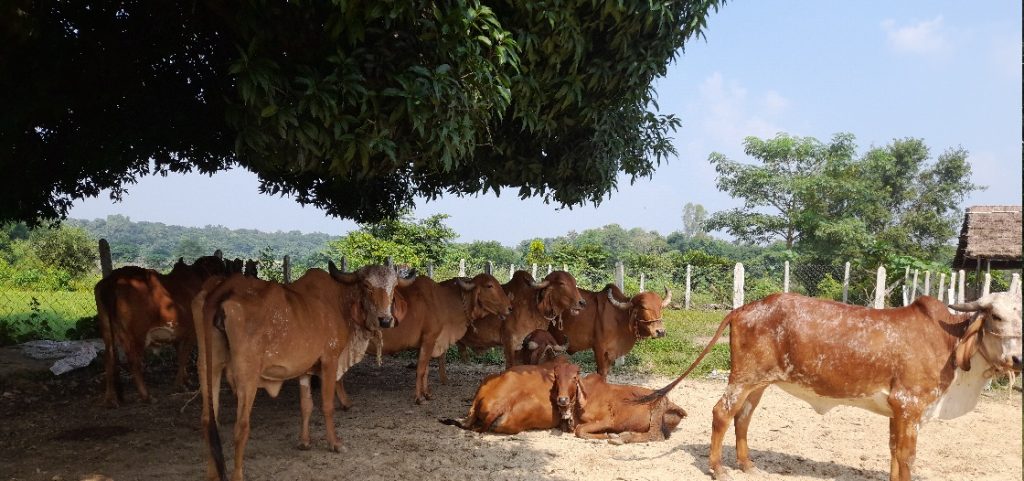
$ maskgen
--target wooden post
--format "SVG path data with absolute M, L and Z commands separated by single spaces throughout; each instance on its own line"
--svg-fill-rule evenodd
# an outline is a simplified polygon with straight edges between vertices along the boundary
M 550 264 L 548 264 L 548 271 L 547 273 L 549 274 L 553 272 L 553 266 Z
M 927 296 L 931 296 L 930 289 L 930 271 L 925 271 L 924 286 L 924 290 L 923 294 Z
M 945 297 L 945 285 L 946 275 L 943 271 L 940 275 L 940 280 L 937 295 L 939 301 L 943 301 Z
M 493 269 L 493 262 L 491 261 L 487 261 L 484 268 L 485 270 L 484 272 L 487 274 L 492 275 Z
M 1020 274 L 1014 273 L 1011 280 L 1009 291 L 1011 293 L 1017 294 L 1019 297 L 1021 294 L 1021 281 Z
M 101 271 L 103 277 L 107 277 L 112 271 L 112 262 L 110 248 L 108 241 L 105 239 L 100 239 L 98 243 Z
M 974 295 L 973 297 L 976 299 L 981 296 L 979 295 L 981 286 L 981 257 L 976 260 L 976 269 L 974 283 L 974 288 L 972 291 Z
M 988 271 L 984 275 L 984 283 L 982 288 L 981 297 L 988 295 L 990 293 L 991 285 L 991 275 Z
M 216 249 L 213 255 L 219 259 L 223 260 L 223 253 L 221 249 Z
M 913 276 L 912 289 L 910 295 L 910 302 L 913 302 L 918 296 L 917 292 L 918 284 L 918 279 L 919 271 L 915 268 Z
M 428 263 L 427 266 L 427 276 L 432 279 L 434 276 L 434 264 L 432 263 Z
M 531 274 L 534 279 L 536 279 L 537 275 L 537 265 L 538 264 L 534 263 L 532 265 L 532 270 Z
M 848 303 L 848 295 L 850 275 L 850 262 L 846 262 L 844 269 L 843 294 L 843 303 Z
M 290 267 L 291 269 L 290 260 L 290 256 L 286 254 L 283 258 L 283 283 L 288 284 L 291 282 L 291 278 Z
M 742 263 L 737 263 L 734 268 L 733 310 L 734 309 L 738 308 L 744 304 L 744 267 Z
M 783 292 L 787 293 L 789 292 L 790 274 L 790 265 L 788 260 L 784 262 L 784 271 L 783 288 Z
M 956 303 L 965 303 L 965 272 L 963 269 L 959 269 L 957 277 L 958 279 L 957 298 Z
M 948 304 L 952 304 L 956 302 L 956 288 L 957 272 L 951 272 L 950 276 L 950 280 L 949 287 L 947 291 L 946 302 Z
M 688 310 L 690 309 L 691 287 L 691 270 L 692 266 L 688 264 L 686 271 L 686 279 L 685 298 L 684 309 Z
M 624 291 L 624 265 L 622 261 L 617 261 L 616 263 L 615 278 L 615 282 L 619 289 Z
M 639 291 L 640 292 L 644 292 L 645 288 L 645 275 L 642 271 L 640 274 Z
M 514 264 L 510 264 L 509 271 L 509 279 L 510 281 L 513 277 L 515 272 L 515 266 Z
M 567 272 L 568 272 L 568 270 L 567 265 L 563 263 L 562 270 L 562 271 Z
M 905 268 L 905 273 L 903 283 L 901 287 L 903 306 L 909 305 L 908 296 L 908 290 L 909 274 L 910 270 L 909 266 Z
M 348 272 L 348 263 L 347 258 L 346 256 L 342 256 L 341 261 L 340 269 L 341 273 Z
M 465 259 L 460 259 L 459 264 L 459 277 L 464 277 L 466 276 L 466 272 Z
M 874 302 L 874 308 L 879 309 L 884 308 L 885 304 L 886 276 L 886 270 L 883 266 L 879 266 L 876 276 L 876 288 Z

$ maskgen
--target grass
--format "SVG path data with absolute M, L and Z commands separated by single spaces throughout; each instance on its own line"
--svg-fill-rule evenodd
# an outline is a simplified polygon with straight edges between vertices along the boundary
M 69 329 L 75 328 L 77 323 L 84 318 L 93 318 L 97 312 L 92 291 L 25 291 L 3 290 L 0 294 L 0 344 L 7 344 L 23 340 L 44 338 L 61 340 L 66 338 Z

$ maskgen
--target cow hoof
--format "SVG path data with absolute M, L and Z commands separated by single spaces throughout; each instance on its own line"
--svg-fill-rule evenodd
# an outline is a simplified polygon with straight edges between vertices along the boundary
M 767 473 L 757 467 L 752 463 L 748 464 L 750 465 L 740 467 L 745 474 L 758 476 L 763 477 L 767 475 Z
M 615 437 L 617 438 L 610 438 L 608 439 L 608 443 L 614 445 L 622 445 L 626 443 L 622 439 Z
M 311 449 L 311 445 L 309 443 L 301 442 L 297 445 L 297 449 L 300 450 L 304 451 L 309 450 Z
M 348 449 L 339 443 L 334 445 L 329 448 L 331 452 L 338 453 L 343 453 L 347 451 L 347 450 Z
M 724 468 L 720 468 L 712 470 L 711 475 L 712 479 L 719 481 L 732 481 L 731 476 L 726 472 Z
M 415 400 L 415 404 L 420 405 L 424 404 L 427 400 L 428 399 L 423 396 L 417 396 Z

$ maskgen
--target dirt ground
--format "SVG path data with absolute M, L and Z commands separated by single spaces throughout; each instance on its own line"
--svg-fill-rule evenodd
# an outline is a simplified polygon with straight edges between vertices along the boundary
M 437 418 L 464 416 L 480 379 L 498 368 L 454 363 L 449 369 L 450 384 L 440 386 L 432 373 L 434 400 L 420 407 L 412 403 L 414 372 L 406 367 L 407 361 L 387 358 L 380 368 L 369 358 L 347 375 L 346 384 L 355 405 L 349 412 L 339 412 L 336 421 L 347 451 L 337 455 L 326 450 L 322 415 L 313 416 L 313 436 L 321 441 L 310 451 L 296 450 L 299 425 L 297 383 L 289 383 L 276 400 L 260 394 L 254 407 L 252 435 L 245 460 L 248 480 L 533 480 L 706 480 L 710 430 L 710 410 L 725 387 L 721 381 L 685 381 L 670 397 L 690 414 L 667 442 L 618 446 L 551 431 L 528 432 L 513 436 L 475 434 L 438 423 Z M 101 373 L 97 369 L 83 370 L 56 381 L 43 376 L 30 381 L 0 382 L 0 480 L 76 480 L 96 472 L 118 480 L 183 480 L 203 478 L 205 449 L 199 431 L 200 399 L 189 402 L 192 393 L 175 393 L 168 382 L 172 375 L 170 367 L 149 374 L 158 400 L 150 406 L 136 402 L 134 392 L 128 389 L 128 404 L 114 411 L 99 406 Z M 749 476 L 731 468 L 734 479 L 825 480 L 888 480 L 887 419 L 855 408 L 838 408 L 821 417 L 806 404 L 771 387 L 756 412 L 750 433 L 752 457 L 765 474 Z M 1022 476 L 1022 408 L 1020 391 L 987 392 L 974 412 L 952 421 L 934 421 L 921 429 L 914 478 L 918 480 L 1020 480 Z M 234 397 L 224 394 L 221 431 L 230 463 Z M 668 378 L 613 375 L 613 381 L 657 387 L 668 383 Z M 727 467 L 736 467 L 731 431 L 724 452 Z

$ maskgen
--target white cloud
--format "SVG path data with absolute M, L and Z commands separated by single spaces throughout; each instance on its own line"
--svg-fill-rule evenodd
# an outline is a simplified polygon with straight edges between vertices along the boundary
M 769 112 L 776 113 L 780 113 L 786 109 L 789 104 L 789 100 L 774 90 L 770 90 L 764 94 L 762 101 L 763 107 Z
M 950 46 L 943 24 L 943 18 L 940 14 L 935 19 L 922 21 L 915 24 L 899 26 L 893 19 L 887 19 L 881 22 L 882 29 L 886 31 L 888 43 L 893 50 L 900 53 L 927 55 L 941 54 L 948 51 Z
M 710 139 L 716 150 L 722 151 L 740 147 L 744 138 L 748 136 L 771 137 L 782 130 L 772 118 L 777 116 L 790 102 L 778 92 L 770 90 L 761 96 L 762 100 L 755 106 L 749 99 L 749 91 L 735 80 L 726 80 L 720 72 L 715 72 L 701 83 L 698 105 L 696 109 L 699 127 L 703 134 Z

